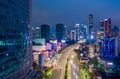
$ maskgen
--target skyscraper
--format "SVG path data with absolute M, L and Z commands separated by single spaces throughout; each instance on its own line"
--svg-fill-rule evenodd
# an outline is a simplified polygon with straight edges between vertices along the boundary
M 0 0 L 0 79 L 13 79 L 17 78 L 18 79 L 22 79 L 26 76 L 30 69 L 32 65 L 31 62 L 32 58 L 31 51 L 32 48 L 31 47 L 32 42 L 31 37 L 32 37 L 31 32 L 31 0 Z
M 76 30 L 71 30 L 70 33 L 70 38 L 72 41 L 76 41 Z
M 77 24 L 75 25 L 76 29 L 76 39 L 79 40 L 80 38 L 80 24 Z
M 91 14 L 90 13 L 88 18 L 89 20 L 89 25 L 88 23 L 89 29 L 89 33 L 90 33 L 93 27 L 93 15 Z
M 102 51 L 103 55 L 102 53 L 103 57 L 104 58 L 106 59 L 107 58 L 114 58 L 116 56 L 115 49 L 116 48 L 115 45 L 115 39 L 117 38 L 111 37 L 105 37 L 103 41 L 103 53 Z
M 109 17 L 108 19 L 104 19 L 103 23 L 104 21 L 104 35 L 105 37 L 110 36 L 111 36 L 111 19 Z
M 96 34 L 95 36 L 96 32 L 95 34 L 95 28 L 93 26 L 93 15 L 91 14 L 89 14 L 88 21 L 88 39 L 90 40 L 87 40 L 91 43 L 94 43 L 96 38 L 95 39 Z
M 65 28 L 64 24 L 57 24 L 56 27 L 56 37 L 58 41 L 62 41 L 60 40 L 65 39 Z
M 47 42 L 48 40 L 49 42 L 50 36 L 50 26 L 46 24 L 42 25 L 41 26 L 41 38 L 45 38 Z
M 40 31 L 40 27 L 38 26 L 36 27 L 35 27 L 32 29 L 33 33 L 33 39 L 38 38 L 42 37 L 39 35 L 41 35 Z
M 120 57 L 120 37 L 118 36 L 119 37 L 115 37 L 115 53 L 117 57 Z
M 115 25 L 112 29 L 112 35 L 113 37 L 117 37 L 118 36 L 119 28 L 116 26 Z
M 103 32 L 104 32 L 104 24 L 103 20 L 100 20 L 99 23 L 100 27 L 100 31 Z

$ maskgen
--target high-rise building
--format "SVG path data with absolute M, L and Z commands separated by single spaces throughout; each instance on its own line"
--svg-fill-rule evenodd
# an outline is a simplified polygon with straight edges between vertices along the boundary
M 76 29 L 76 39 L 79 40 L 80 40 L 80 24 L 77 24 L 75 25 Z
M 116 37 L 115 44 L 116 48 L 115 46 L 116 57 L 120 57 L 120 37 Z
M 46 24 L 42 25 L 41 26 L 41 38 L 45 38 L 47 42 L 48 40 L 49 42 L 50 36 L 50 26 Z
M 102 20 L 100 20 L 99 23 L 100 28 L 99 33 L 100 39 L 103 39 L 104 35 L 104 21 Z
M 32 37 L 31 32 L 32 34 L 31 21 L 31 0 L 0 0 L 0 79 L 23 79 L 27 75 L 30 70 L 32 66 L 31 62 L 32 58 L 31 46 L 32 42 L 31 37 Z
M 88 26 L 84 24 L 81 24 L 80 29 L 80 38 L 82 36 L 81 40 L 82 39 L 87 39 L 88 37 Z
M 113 37 L 105 37 L 103 41 L 103 52 L 102 53 L 104 54 L 101 54 L 104 59 L 111 58 L 112 58 L 116 57 L 115 48 L 115 38 Z
M 96 30 L 93 25 L 93 14 L 89 14 L 88 21 L 88 39 L 90 40 L 87 40 L 91 43 L 94 43 L 96 40 Z
M 57 24 L 56 27 L 56 37 L 58 41 L 62 41 L 60 40 L 65 39 L 65 28 L 64 24 Z
M 104 24 L 103 20 L 101 20 L 99 21 L 100 31 L 104 32 Z
M 32 29 L 33 33 L 33 39 L 38 38 L 42 37 L 39 35 L 41 35 L 40 31 L 40 27 L 38 26 L 36 27 L 35 27 Z
M 118 36 L 119 28 L 116 26 L 115 25 L 112 29 L 112 35 L 113 37 L 117 37 Z
M 108 19 L 104 19 L 103 21 L 104 23 L 103 27 L 104 25 L 104 36 L 107 37 L 107 36 L 111 36 L 111 19 L 109 17 Z
M 91 14 L 90 13 L 88 18 L 89 20 L 89 25 L 88 23 L 89 29 L 89 33 L 90 33 L 93 27 L 93 15 Z
M 70 33 L 70 38 L 72 41 L 76 41 L 76 30 L 71 30 Z

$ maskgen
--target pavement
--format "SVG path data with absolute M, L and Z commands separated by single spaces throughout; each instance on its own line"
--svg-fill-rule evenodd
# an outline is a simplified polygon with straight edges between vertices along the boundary
M 73 49 L 75 46 L 73 45 L 71 46 L 70 46 L 63 50 L 61 55 L 56 63 L 57 64 L 53 66 L 52 74 L 50 78 L 51 79 L 64 79 L 65 67 L 67 60 L 68 57 L 70 53 Z

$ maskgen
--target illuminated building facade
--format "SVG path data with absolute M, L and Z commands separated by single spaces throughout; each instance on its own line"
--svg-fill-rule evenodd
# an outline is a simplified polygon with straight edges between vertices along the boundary
M 99 25 L 100 25 L 100 29 L 99 33 L 100 39 L 103 39 L 104 37 L 104 21 L 102 20 L 100 20 Z
M 70 39 L 76 41 L 76 30 L 71 30 L 70 35 Z
M 30 70 L 32 65 L 31 62 L 32 58 L 31 49 L 32 49 L 31 46 L 32 41 L 31 40 L 32 35 L 31 34 L 32 30 L 31 32 L 31 0 L 0 0 L 0 79 L 15 79 L 15 78 L 19 79 L 23 79 L 27 75 Z
M 104 21 L 104 37 L 111 36 L 111 19 L 109 17 L 108 19 L 104 19 L 103 23 Z
M 75 25 L 76 29 L 76 40 L 80 40 L 80 24 L 77 24 Z
M 116 55 L 118 57 L 120 57 L 120 37 L 116 37 L 115 47 L 116 45 L 115 49 Z
M 116 56 L 115 51 L 115 38 L 111 37 L 105 37 L 103 41 L 103 52 L 102 57 L 106 59 L 107 58 L 114 58 Z
M 91 14 L 89 14 L 89 25 L 88 23 L 89 27 L 89 31 L 90 33 L 93 27 L 93 15 Z
M 41 35 L 40 31 L 40 27 L 38 26 L 33 28 L 32 27 L 33 35 L 33 39 L 38 38 L 42 37 L 39 35 Z

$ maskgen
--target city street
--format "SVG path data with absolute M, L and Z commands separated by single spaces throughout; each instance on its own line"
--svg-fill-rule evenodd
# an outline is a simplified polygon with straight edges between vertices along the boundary
M 75 47 L 73 44 L 72 46 L 70 46 L 63 50 L 60 57 L 56 63 L 55 67 L 54 65 L 53 67 L 53 71 L 50 79 L 64 79 L 65 67 L 67 60 L 68 57 L 70 53 Z
M 72 51 L 69 57 L 69 63 L 70 67 L 71 75 L 67 75 L 70 76 L 71 79 L 80 79 L 80 75 L 79 68 L 80 67 L 77 57 L 76 53 L 73 51 Z M 69 79 L 69 78 L 68 77 L 68 79 Z
M 120 79 L 120 17 L 120 0 L 0 0 L 0 79 L 58 79 Z

